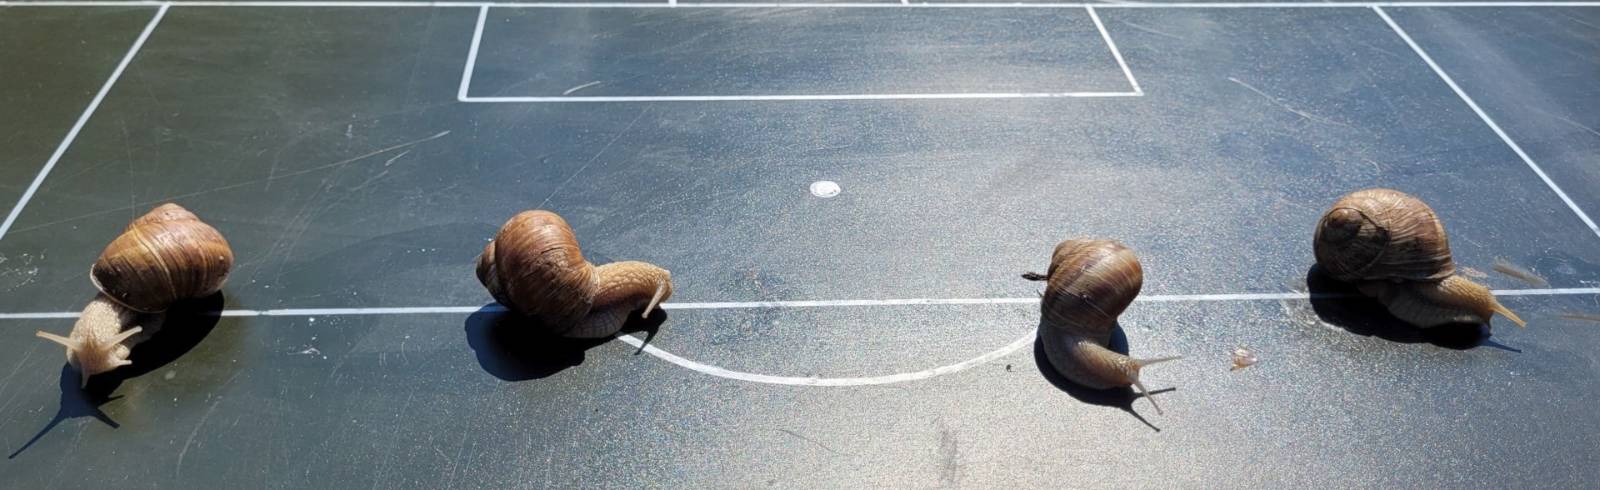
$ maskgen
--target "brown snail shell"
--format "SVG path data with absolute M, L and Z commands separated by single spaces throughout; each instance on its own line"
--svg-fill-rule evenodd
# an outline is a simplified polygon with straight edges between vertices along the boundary
M 175 301 L 208 296 L 220 290 L 232 266 L 234 258 L 228 243 L 218 231 L 181 206 L 169 203 L 160 206 L 132 222 L 123 233 L 109 244 L 91 268 L 91 280 L 99 290 L 114 300 L 134 310 L 147 313 L 164 311 Z
M 1454 274 L 1455 269 L 1444 228 L 1434 211 L 1421 200 L 1399 191 L 1378 188 L 1357 191 L 1342 197 L 1324 214 L 1316 230 L 1314 251 L 1318 262 L 1332 278 L 1349 282 L 1374 280 L 1437 281 Z
M 1062 242 L 1056 247 L 1047 275 L 1027 274 L 1028 279 L 1048 281 L 1041 303 L 1042 317 L 1039 334 L 1047 358 L 1055 369 L 1070 381 L 1095 389 L 1133 386 L 1161 412 L 1138 377 L 1142 368 L 1155 363 L 1179 359 L 1179 356 L 1150 359 L 1134 359 L 1106 348 L 1118 317 L 1136 298 L 1142 287 L 1142 267 L 1131 249 L 1116 241 L 1075 239 Z
M 79 369 L 85 386 L 90 376 L 130 364 L 129 356 L 133 347 L 156 332 L 165 320 L 161 315 L 141 315 L 165 311 L 173 302 L 208 296 L 217 292 L 225 281 L 233 263 L 233 253 L 219 232 L 182 207 L 171 203 L 160 206 L 132 222 L 102 253 L 91 269 L 90 279 L 101 293 L 83 309 L 69 336 L 65 337 L 41 331 L 35 335 L 67 347 L 67 361 Z
M 660 302 L 670 299 L 672 288 L 669 271 L 647 263 L 630 261 L 594 266 L 584 259 L 572 229 L 560 216 L 550 211 L 535 210 L 521 212 L 505 223 L 477 260 L 477 276 L 496 301 L 539 322 L 554 333 L 572 337 L 606 337 L 620 330 L 629 313 L 642 309 L 646 318 Z
M 1356 284 L 1362 293 L 1375 298 L 1397 317 L 1421 328 L 1451 323 L 1488 323 L 1494 313 L 1500 313 L 1523 327 L 1525 323 L 1497 301 L 1488 289 L 1456 274 L 1444 227 L 1434 211 L 1418 198 L 1390 189 L 1366 189 L 1343 196 L 1325 213 L 1317 228 L 1314 239 L 1314 252 L 1319 266 L 1333 278 Z

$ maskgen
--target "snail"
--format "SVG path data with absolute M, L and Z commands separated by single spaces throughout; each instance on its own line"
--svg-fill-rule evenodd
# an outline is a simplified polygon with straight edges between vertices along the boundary
M 645 262 L 627 261 L 594 266 L 583 258 L 573 231 L 564 219 L 550 211 L 534 210 L 519 213 L 504 224 L 477 260 L 476 276 L 496 301 L 523 315 L 537 320 L 552 333 L 576 338 L 600 338 L 612 335 L 621 329 L 629 313 L 642 309 L 641 318 L 648 317 L 659 304 L 672 296 L 670 271 Z
M 1142 286 L 1142 268 L 1134 252 L 1119 242 L 1106 240 L 1075 239 L 1062 242 L 1056 246 L 1047 275 L 1025 274 L 1026 279 L 1048 281 L 1042 300 L 1042 318 L 1039 334 L 1046 357 L 1056 370 L 1070 381 L 1095 389 L 1132 386 L 1138 389 L 1142 397 L 1149 399 L 1159 415 L 1161 410 L 1139 379 L 1142 368 L 1156 363 L 1181 359 L 1177 356 L 1146 359 L 1135 359 L 1107 348 L 1118 317 L 1138 295 Z
M 1375 298 L 1399 319 L 1423 328 L 1454 323 L 1488 324 L 1495 313 L 1501 314 L 1523 328 L 1526 322 L 1497 301 L 1487 288 L 1457 274 L 1444 228 L 1434 211 L 1418 198 L 1391 189 L 1367 189 L 1344 195 L 1324 214 L 1315 232 L 1314 251 L 1317 262 L 1333 279 L 1355 284 L 1362 294 Z
M 37 336 L 66 346 L 67 361 L 81 372 L 83 386 L 91 376 L 131 364 L 129 357 L 132 347 L 155 333 L 164 319 L 157 315 L 177 301 L 209 296 L 220 290 L 232 266 L 234 257 L 229 245 L 218 231 L 181 206 L 169 203 L 161 205 L 134 221 L 104 249 L 90 271 L 90 280 L 100 292 L 84 309 L 67 337 L 39 330 Z

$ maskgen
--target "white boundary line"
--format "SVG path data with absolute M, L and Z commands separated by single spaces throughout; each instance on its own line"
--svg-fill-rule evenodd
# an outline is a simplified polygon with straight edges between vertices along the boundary
M 1436 63 L 1426 51 L 1419 45 L 1380 7 L 1375 6 L 1371 9 L 1378 14 L 1392 29 L 1472 110 L 1518 157 L 1583 221 L 1593 233 L 1600 237 L 1600 228 L 1524 151 L 1490 116 L 1485 113 L 1473 99 L 1464 92 L 1452 78 Z
M 887 299 L 813 300 L 735 302 L 670 302 L 659 305 L 666 310 L 707 310 L 732 309 L 859 307 L 954 305 L 1038 304 L 1039 297 L 993 297 L 989 298 L 921 298 Z M 233 309 L 221 311 L 221 317 L 293 317 L 438 314 L 469 314 L 479 312 L 504 312 L 504 308 L 498 305 L 483 306 L 383 307 L 345 308 L 292 308 L 259 310 Z M 1239 301 L 1306 300 L 1314 296 L 1304 292 L 1286 292 L 1282 293 L 1237 293 L 1170 295 L 1144 295 L 1136 298 L 1136 302 L 1214 302 Z M 1600 295 L 1600 287 L 1588 288 L 1560 288 L 1492 290 L 1495 296 L 1533 296 Z M 71 319 L 78 317 L 78 312 L 26 312 L 22 313 L 0 313 L 0 320 Z M 1324 295 L 1317 298 L 1351 297 L 1339 295 Z
M 968 360 L 924 370 L 886 375 L 861 377 L 781 376 L 737 371 L 688 359 L 648 344 L 630 334 L 618 334 L 617 339 L 664 361 L 697 372 L 726 379 L 767 384 L 822 387 L 837 387 L 879 385 L 922 380 L 966 370 L 1006 356 L 1024 348 L 1036 338 L 1037 329 L 1030 329 L 1027 333 L 1006 345 Z M 668 303 L 661 305 L 663 309 L 731 309 L 744 308 L 936 305 L 1030 304 L 1039 302 L 1039 298 L 964 298 L 924 299 L 796 301 L 705 303 Z M 226 310 L 221 314 L 228 317 L 279 316 L 383 315 L 394 314 L 471 314 L 481 311 L 502 312 L 506 309 L 498 304 L 483 307 L 322 308 L 262 310 Z M 1137 298 L 1142 302 L 1289 300 L 1303 300 L 1312 297 L 1307 293 L 1244 293 L 1240 294 L 1152 295 Z M 1504 296 L 1582 295 L 1600 294 L 1600 288 L 1497 290 L 1494 294 Z M 0 314 L 0 319 L 73 319 L 79 315 L 74 312 L 20 313 Z
M 1463 1 L 1373 2 L 1258 2 L 1119 3 L 897 3 L 891 2 L 865 3 L 705 2 L 678 3 L 674 0 L 655 3 L 578 2 L 478 2 L 456 1 L 214 1 L 207 0 L 139 1 L 55 0 L 28 1 L 24 0 L 0 0 L 0 7 L 122 7 L 145 6 L 208 7 L 349 8 L 480 8 L 486 6 L 500 8 L 961 8 L 1004 9 L 1076 8 L 1181 9 L 1328 8 L 1415 7 L 1419 8 L 1464 7 L 1502 8 L 1507 7 L 1600 7 L 1598 1 L 1498 1 L 1474 2 Z
M 472 77 L 475 70 L 476 61 L 479 51 L 482 34 L 484 29 L 489 7 L 485 6 L 479 8 L 479 11 L 467 58 L 465 63 L 457 97 L 457 101 L 469 102 L 468 93 Z
M 1129 67 L 1125 61 L 1120 51 L 1097 14 L 1094 6 L 1086 6 L 1084 7 L 1115 59 L 1115 60 L 1130 84 L 1134 94 L 1144 95 L 1144 92 L 1137 82 Z
M 77 136 L 163 18 L 170 7 L 162 4 L 145 27 L 103 85 L 87 106 L 28 187 L 0 226 L 0 239 L 2 239 L 39 188 L 73 142 Z
M 1141 97 L 1143 93 L 1121 92 L 1064 92 L 1060 93 L 941 93 L 925 94 L 917 93 L 802 95 L 660 96 L 540 96 L 482 97 L 458 98 L 460 102 L 477 103 L 540 103 L 563 102 L 709 102 L 732 101 L 806 101 L 829 100 L 909 100 L 1062 98 Z
M 735 101 L 813 101 L 836 100 L 932 100 L 979 99 L 1087 98 L 1140 97 L 1144 94 L 1120 52 L 1092 7 L 1084 7 L 1132 89 L 1130 92 L 1081 91 L 1073 92 L 1003 93 L 898 93 L 876 94 L 810 94 L 788 95 L 703 95 L 681 96 L 496 96 L 474 97 L 468 95 L 479 52 L 489 6 L 480 7 L 457 95 L 457 101 L 468 103 L 570 103 L 593 102 L 712 102 Z M 661 8 L 660 4 L 645 4 Z M 892 6 L 900 4 L 882 4 Z M 685 6 L 698 4 L 681 4 Z

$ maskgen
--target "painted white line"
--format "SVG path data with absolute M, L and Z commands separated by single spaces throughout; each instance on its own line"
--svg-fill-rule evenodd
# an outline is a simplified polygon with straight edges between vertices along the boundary
M 1179 302 L 1190 301 L 1201 302 L 1224 301 L 1248 301 L 1309 299 L 1312 295 L 1301 292 L 1291 292 L 1289 293 L 1247 293 L 1225 294 L 1175 295 L 1147 295 L 1135 298 L 1136 302 Z
M 1094 7 L 1090 6 L 1086 6 L 1085 8 L 1099 32 L 1131 86 L 1133 92 L 1142 95 L 1143 92 L 1136 80 L 1120 51 L 1097 14 Z
M 480 7 L 469 49 L 458 91 L 458 101 L 469 102 L 468 94 L 474 70 L 489 7 Z
M 878 376 L 859 377 L 781 376 L 736 371 L 687 359 L 656 347 L 628 334 L 617 335 L 619 340 L 672 364 L 701 373 L 733 380 L 782 385 L 832 387 L 878 385 L 922 380 L 963 371 L 1011 354 L 1027 346 L 1036 337 L 1036 329 L 1006 345 L 977 357 L 953 364 L 912 372 Z M 802 301 L 697 303 L 665 303 L 662 308 L 672 310 L 807 307 L 1006 304 L 1029 304 L 1039 302 L 1038 298 L 925 298 L 919 299 Z M 295 317 L 356 315 L 453 314 L 469 314 L 479 312 L 505 312 L 505 308 L 498 305 L 484 306 L 436 307 L 342 308 L 317 308 L 254 310 L 224 310 L 221 317 Z M 1142 302 L 1285 300 L 1309 299 L 1308 293 L 1241 293 L 1237 294 L 1151 295 L 1138 298 Z M 1502 296 L 1562 295 L 1583 295 L 1600 294 L 1600 288 L 1561 288 L 1553 289 L 1497 290 L 1493 293 Z M 75 312 L 42 312 L 38 313 L 0 313 L 0 320 L 47 319 L 75 319 L 79 314 Z
M 1078 98 L 1121 97 L 1141 97 L 1143 93 L 1125 92 L 1063 92 L 1059 93 L 944 93 L 922 94 L 918 93 L 787 95 L 716 95 L 694 96 L 584 96 L 574 97 L 552 96 L 514 97 L 478 97 L 458 98 L 461 102 L 478 103 L 618 102 L 705 102 L 728 101 L 807 101 L 830 100 L 923 100 L 974 99 Z
M 1476 102 L 1461 89 L 1458 85 L 1431 57 L 1423 48 L 1419 45 L 1380 7 L 1375 6 L 1371 9 L 1378 14 L 1410 47 L 1480 118 L 1549 187 L 1581 220 L 1596 236 L 1600 236 L 1600 228 L 1524 151 L 1519 145 L 1512 140 L 1492 118 L 1483 111 Z
M 1039 297 L 993 297 L 989 298 L 915 298 L 893 299 L 815 300 L 736 302 L 669 302 L 659 305 L 664 310 L 706 310 L 729 309 L 915 306 L 1038 304 Z M 492 304 L 485 306 L 384 307 L 342 308 L 293 308 L 258 310 L 238 309 L 224 310 L 220 315 L 230 317 L 358 316 L 363 315 L 468 314 L 479 312 L 505 312 L 504 306 Z M 1200 302 L 1298 300 L 1311 299 L 1312 295 L 1302 292 L 1279 293 L 1241 293 L 1166 295 L 1156 294 L 1139 296 L 1135 302 Z M 1491 290 L 1495 296 L 1529 296 L 1600 295 L 1600 287 L 1592 288 L 1560 288 Z M 78 312 L 25 312 L 21 313 L 0 313 L 0 319 L 70 319 L 78 317 Z M 1319 298 L 1354 297 L 1343 295 L 1332 294 L 1315 296 Z
M 499 305 L 485 306 L 418 307 L 335 308 L 312 308 L 263 310 L 258 312 L 260 316 L 276 317 L 297 316 L 328 316 L 361 315 L 428 314 L 468 314 L 480 311 L 493 312 L 505 312 L 505 308 Z
M 75 319 L 81 314 L 78 312 L 39 312 L 35 313 L 0 313 L 0 319 L 15 320 L 50 319 Z
M 1497 296 L 1537 296 L 1560 295 L 1583 295 L 1600 294 L 1600 288 L 1557 288 L 1555 289 L 1534 289 L 1512 290 L 1493 290 L 1492 293 Z
M 631 335 L 618 335 L 618 339 L 637 348 L 642 347 L 644 352 L 681 367 L 713 376 L 742 381 L 783 385 L 830 387 L 878 385 L 921 380 L 962 371 L 986 363 L 1013 353 L 1032 343 L 1036 336 L 1036 330 L 1030 330 L 1027 334 L 1004 346 L 974 358 L 953 364 L 919 371 L 879 376 L 861 377 L 800 377 L 778 376 L 735 371 L 690 360 L 644 343 Z
M 163 18 L 169 7 L 162 4 L 148 23 L 95 96 L 93 98 L 26 190 L 0 226 L 0 240 L 4 237 L 20 214 L 70 146 L 88 121 Z
M 939 305 L 1029 304 L 1038 303 L 1039 297 L 1025 297 L 1023 298 L 922 298 L 900 299 L 825 300 L 778 301 L 736 302 L 670 303 L 662 303 L 663 309 L 680 310 L 721 309 L 841 307 L 886 306 Z
M 709 309 L 786 308 L 889 306 L 940 305 L 1034 304 L 1041 300 L 1037 297 L 996 298 L 919 298 L 897 299 L 829 300 L 742 302 L 663 303 L 662 308 L 680 310 Z M 1145 295 L 1135 298 L 1139 302 L 1225 301 L 1281 300 L 1286 299 L 1309 299 L 1308 293 L 1241 293 L 1185 295 Z
M 1587 7 L 1600 6 L 1600 2 L 1587 1 L 1569 2 L 1547 1 L 1511 2 L 1464 2 L 1460 1 L 1428 2 L 1405 2 L 1262 2 L 1258 3 L 1246 2 L 1218 2 L 1214 3 L 1200 2 L 1092 4 L 1098 8 L 1130 8 L 1151 9 L 1174 8 L 1209 8 L 1232 9 L 1271 8 L 1360 8 L 1381 6 L 1386 7 L 1418 7 L 1422 8 L 1445 7 Z
M 127 1 L 105 0 L 46 0 L 40 1 L 18 0 L 0 0 L 0 6 L 7 7 L 116 7 L 158 6 L 188 7 L 228 7 L 251 8 L 268 7 L 291 8 L 411 8 L 480 7 L 493 2 L 470 2 L 388 1 L 210 1 L 145 1 L 135 0 Z M 565 4 L 570 7 L 587 6 L 590 4 Z M 594 8 L 603 8 L 605 3 L 594 3 Z
M 34 1 L 20 0 L 0 0 L 1 7 L 116 7 L 149 6 L 206 7 L 355 8 L 479 8 L 487 6 L 502 8 L 887 8 L 963 8 L 996 9 L 1084 8 L 1191 9 L 1330 8 L 1410 7 L 1427 8 L 1450 7 L 1600 7 L 1600 1 L 1529 1 L 1477 2 L 1455 1 L 1381 2 L 1259 2 L 1118 3 L 1114 4 L 1084 3 L 923 3 L 914 4 L 896 3 L 795 3 L 773 2 L 760 3 L 742 2 L 668 3 L 570 2 L 479 2 L 457 1 L 244 1 L 177 0 L 169 1 L 47 0 Z
M 306 308 L 255 310 L 241 309 L 230 309 L 219 312 L 219 316 L 226 317 L 295 317 L 395 315 L 448 314 L 468 314 L 482 312 L 498 313 L 507 311 L 503 306 L 497 305 L 482 306 L 416 307 L 327 308 Z M 49 319 L 74 319 L 79 316 L 79 312 L 40 312 L 38 313 L 0 313 L 0 320 Z
M 1070 92 L 1048 93 L 958 93 L 910 94 L 814 94 L 792 95 L 714 95 L 680 96 L 501 96 L 475 97 L 468 95 L 481 43 L 489 6 L 481 6 L 458 89 L 457 101 L 472 103 L 520 103 L 631 102 L 710 102 L 733 101 L 811 101 L 834 100 L 928 100 L 975 99 L 1067 98 L 1132 97 L 1144 96 L 1122 58 L 1102 26 L 1101 33 L 1132 87 L 1134 92 Z M 1099 19 L 1095 16 L 1095 23 L 1099 26 Z

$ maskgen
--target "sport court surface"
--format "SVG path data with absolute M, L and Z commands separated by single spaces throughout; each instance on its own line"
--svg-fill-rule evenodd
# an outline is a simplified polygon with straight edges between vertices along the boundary
M 1600 5 L 1316 4 L 1041 5 L 571 6 L 448 4 L 8 4 L 0 9 L 0 202 L 18 204 L 0 238 L 0 437 L 13 456 L 0 464 L 5 487 L 42 488 L 130 482 L 161 487 L 808 487 L 1591 486 L 1599 478 L 1600 326 L 1561 315 L 1600 312 L 1600 233 L 1581 216 L 1600 209 Z M 1402 327 L 1364 301 L 1306 299 L 1311 232 L 1322 210 L 1345 191 L 1374 186 L 1399 188 L 1427 200 L 1445 219 L 1459 265 L 1487 272 L 1496 257 L 1536 270 L 1551 283 L 1538 289 L 1499 274 L 1481 278 L 1531 324 L 1523 331 L 1503 322 L 1476 348 Z M 32 337 L 35 329 L 65 332 L 93 292 L 85 269 L 131 218 L 168 199 L 188 206 L 227 235 L 240 261 L 226 289 L 221 319 L 199 317 L 171 353 L 79 392 L 57 346 Z M 677 293 L 647 352 L 636 347 L 644 333 L 609 343 L 537 347 L 504 319 L 472 275 L 472 259 L 508 216 L 535 206 L 559 211 L 572 223 L 591 261 L 648 260 L 673 270 Z M 1124 396 L 1057 387 L 1032 353 L 1039 287 L 1017 274 L 1044 268 L 1055 242 L 1078 236 L 1117 238 L 1137 250 L 1147 271 L 1143 298 L 1121 318 L 1133 354 L 1188 356 L 1145 372 L 1166 415 Z M 1228 354 L 1237 345 L 1255 349 L 1262 364 L 1230 374 Z M 806 191 L 815 180 L 838 181 L 843 193 L 825 200 Z

